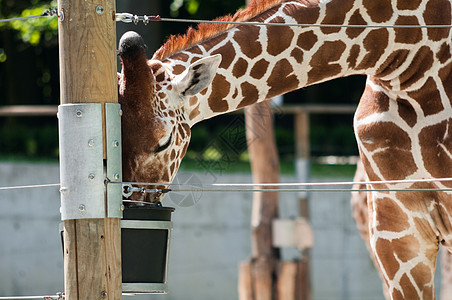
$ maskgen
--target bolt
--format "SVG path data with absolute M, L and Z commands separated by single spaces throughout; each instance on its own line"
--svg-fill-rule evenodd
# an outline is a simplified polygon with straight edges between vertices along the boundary
M 120 117 L 124 114 L 123 113 L 122 109 L 119 109 L 119 115 Z
M 91 147 L 95 146 L 94 145 L 94 139 L 90 139 L 88 142 L 88 146 Z
M 122 204 L 120 208 L 121 211 L 124 211 L 125 210 L 125 206 Z
M 104 298 L 105 298 L 109 295 L 108 294 L 106 291 L 102 291 L 101 293 L 101 297 Z
M 114 179 L 117 180 L 119 180 L 120 176 L 118 173 L 115 173 L 114 175 Z
M 68 189 L 64 187 L 61 187 L 59 191 L 60 191 L 61 194 L 66 194 L 68 190 Z
M 96 12 L 98 15 L 102 15 L 104 12 L 104 7 L 100 5 L 96 7 Z
M 81 110 L 77 110 L 76 112 L 76 116 L 79 118 L 81 118 L 83 113 L 82 112 Z
M 85 212 L 86 210 L 86 208 L 84 204 L 80 204 L 79 207 L 79 211 L 81 212 Z
M 119 146 L 119 141 L 118 140 L 114 140 L 112 144 L 114 148 L 120 147 Z
M 92 180 L 93 179 L 95 178 L 95 174 L 94 173 L 90 173 L 88 176 L 88 178 Z

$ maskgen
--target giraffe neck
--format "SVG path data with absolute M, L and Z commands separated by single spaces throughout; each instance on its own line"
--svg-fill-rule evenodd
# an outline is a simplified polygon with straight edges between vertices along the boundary
M 416 74 L 427 72 L 419 62 L 432 58 L 431 47 L 424 46 L 429 35 L 445 35 L 440 29 L 429 29 L 430 34 L 422 34 L 422 29 L 397 29 L 389 30 L 385 28 L 338 28 L 259 26 L 240 25 L 174 54 L 164 61 L 175 75 L 182 73 L 190 64 L 206 55 L 221 54 L 223 59 L 211 86 L 199 96 L 193 97 L 185 107 L 187 118 L 192 125 L 202 120 L 238 109 L 293 90 L 332 79 L 357 74 L 365 74 L 377 78 L 379 84 L 392 91 L 397 92 L 401 90 L 418 89 L 421 83 L 413 84 Z M 265 11 L 249 21 L 264 22 L 322 24 L 357 24 L 362 25 L 368 22 L 392 24 L 422 24 L 428 22 L 422 19 L 425 14 L 425 9 L 403 11 L 400 15 L 393 10 L 389 13 L 379 11 L 379 15 L 369 15 L 370 6 L 369 1 L 333 1 L 321 1 L 315 5 L 309 5 L 295 1 L 285 1 Z M 398 50 L 393 50 L 397 44 Z M 433 47 L 442 47 L 438 44 Z M 414 62 L 414 66 L 408 68 Z

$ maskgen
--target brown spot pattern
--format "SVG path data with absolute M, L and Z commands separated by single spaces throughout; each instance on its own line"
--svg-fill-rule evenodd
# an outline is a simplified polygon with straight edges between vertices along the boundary
M 308 31 L 299 35 L 297 41 L 297 46 L 307 51 L 311 49 L 315 44 L 318 40 L 318 38 L 316 34 L 312 31 Z
M 452 65 L 450 62 L 449 64 L 439 70 L 438 74 L 442 83 L 443 83 L 443 87 L 447 95 L 452 95 Z M 452 101 L 452 97 L 448 100 Z
M 398 112 L 402 119 L 411 127 L 412 127 L 416 124 L 417 120 L 417 115 L 414 109 L 408 100 L 399 98 L 396 100 L 398 107 Z
M 222 58 L 221 62 L 219 66 L 221 68 L 228 69 L 231 64 L 234 58 L 234 55 L 230 55 L 235 52 L 235 50 L 231 42 L 228 42 L 223 46 L 216 50 L 212 52 L 212 55 L 218 54 L 222 54 Z
M 357 61 L 358 56 L 360 52 L 360 46 L 359 46 L 355 44 L 351 47 L 350 52 L 347 58 L 347 62 L 350 68 L 353 69 L 356 67 Z
M 301 64 L 303 60 L 303 53 L 300 49 L 296 48 L 294 49 L 293 49 L 290 55 L 295 59 L 297 63 Z
M 382 77 L 386 76 L 390 74 L 400 67 L 405 61 L 406 60 L 409 53 L 409 50 L 403 49 L 401 50 L 397 50 L 390 54 L 388 57 L 381 66 L 377 69 L 376 74 L 377 76 Z
M 383 177 L 389 180 L 405 179 L 408 175 L 412 174 L 417 170 L 412 153 L 411 139 L 409 138 L 408 134 L 394 123 L 390 122 L 380 122 L 372 124 L 361 126 L 358 129 L 358 136 L 361 141 L 372 140 L 372 143 L 364 143 L 364 146 L 367 150 L 372 151 L 379 149 L 373 156 Z
M 259 26 L 242 26 L 241 29 L 236 32 L 233 37 L 240 46 L 242 53 L 251 59 L 256 57 L 262 53 L 262 46 L 258 40 L 259 33 L 260 31 Z M 235 52 L 228 52 L 233 54 Z
M 391 244 L 393 245 L 394 252 L 397 256 L 402 262 L 406 262 L 416 257 L 420 252 L 420 244 L 418 240 L 416 239 L 414 235 L 407 235 L 409 236 L 400 237 L 402 238 L 392 240 Z
M 195 46 L 193 47 L 192 47 L 187 51 L 194 54 L 201 54 L 203 53 L 199 46 Z
M 450 171 L 452 168 L 452 161 L 448 154 L 452 152 L 452 118 L 439 123 L 423 128 L 419 135 L 419 139 L 424 165 L 428 172 L 435 178 L 441 178 L 450 176 Z
M 340 73 L 342 69 L 340 65 L 336 63 L 340 58 L 346 47 L 345 43 L 341 41 L 326 41 L 313 56 L 310 62 L 312 69 L 308 73 L 308 84 L 315 83 L 327 78 L 331 77 Z
M 451 58 L 451 50 L 449 44 L 447 44 L 446 42 L 442 44 L 439 51 L 437 52 L 436 56 L 440 63 L 444 63 Z
M 229 94 L 230 84 L 226 78 L 222 74 L 217 74 L 212 82 L 212 90 L 217 92 L 211 94 L 208 99 L 209 106 L 213 112 L 223 112 L 228 111 L 229 108 L 227 100 L 222 100 Z
M 253 85 L 247 82 L 245 82 L 240 85 L 242 92 L 243 99 L 239 104 L 237 108 L 242 108 L 249 105 L 256 103 L 258 99 L 258 92 L 257 88 Z
M 402 90 L 406 89 L 424 77 L 424 74 L 430 69 L 433 64 L 433 53 L 428 46 L 422 46 L 416 54 L 411 62 L 410 67 L 403 72 L 400 76 L 401 88 Z
M 389 21 L 392 15 L 393 15 L 393 11 L 392 7 L 391 0 L 381 0 L 377 1 L 371 0 L 363 0 L 363 4 L 368 14 L 373 22 L 379 23 Z
M 267 83 L 270 88 L 266 98 L 270 98 L 284 92 L 296 89 L 298 86 L 299 82 L 296 76 L 291 74 L 293 73 L 293 69 L 290 63 L 287 59 L 282 59 L 276 63 L 269 78 L 268 77 Z
M 274 26 L 268 26 L 267 31 L 268 41 L 272 41 L 267 44 L 267 53 L 271 55 L 276 56 L 281 53 L 289 47 L 291 43 L 294 36 L 294 32 L 290 27 Z M 284 23 L 284 19 L 281 17 L 276 17 L 269 22 L 272 23 Z
M 414 44 L 419 42 L 422 38 L 422 32 L 421 28 L 394 28 L 395 36 L 395 42 L 399 43 L 410 44 Z M 418 19 L 414 16 L 399 16 L 394 25 L 419 25 Z
M 199 114 L 200 116 L 199 106 L 199 104 L 196 108 L 191 111 L 189 115 L 189 119 L 192 120 L 198 116 Z
M 250 76 L 256 79 L 260 79 L 264 76 L 267 71 L 269 64 L 269 62 L 264 59 L 262 59 L 255 63 L 250 72 Z
M 343 24 L 347 13 L 349 13 L 355 3 L 352 1 L 332 1 L 327 3 L 325 16 L 321 23 L 322 24 Z M 340 31 L 340 28 L 334 27 L 322 27 L 321 30 L 324 34 L 328 34 L 338 32 Z
M 162 82 L 165 78 L 165 74 L 163 73 L 161 73 L 155 77 L 157 83 L 158 82 Z
M 403 291 L 404 299 L 417 300 L 419 300 L 420 299 L 418 294 L 415 288 L 410 280 L 406 274 L 403 274 L 400 280 L 400 287 L 401 285 Z
M 410 272 L 419 288 L 424 291 L 423 295 L 425 299 L 428 299 L 433 298 L 431 288 L 427 286 L 431 282 L 432 278 L 432 276 L 430 268 L 426 265 L 422 263 L 420 263 L 413 268 L 412 268 L 411 272 Z
M 363 44 L 368 53 L 364 57 L 361 63 L 357 67 L 357 69 L 365 69 L 374 67 L 379 59 L 383 55 L 386 50 L 388 43 L 389 34 L 387 30 L 382 28 L 383 29 L 379 29 L 371 31 L 368 34 L 364 39 Z
M 239 89 L 235 88 L 234 93 L 232 96 L 233 100 L 234 99 L 238 96 L 238 90 Z
M 442 111 L 444 108 L 440 98 L 440 95 L 435 82 L 433 78 L 430 76 L 421 89 L 417 90 L 418 91 L 408 93 L 408 95 L 418 102 L 422 109 L 425 116 L 436 114 Z
M 387 240 L 382 239 L 378 239 L 376 243 L 376 250 L 377 254 L 380 259 L 389 278 L 391 281 L 394 277 L 394 276 L 399 269 L 400 266 L 398 262 L 395 258 L 391 247 L 391 243 Z
M 419 6 L 421 2 L 421 0 L 398 0 L 397 3 L 397 8 L 400 10 L 416 10 Z
M 234 77 L 238 78 L 242 76 L 246 73 L 248 66 L 248 62 L 242 58 L 239 58 L 235 64 L 233 68 L 232 73 Z
M 182 73 L 186 70 L 186 67 L 182 65 L 178 64 L 173 67 L 173 73 L 174 75 L 178 75 Z M 163 74 L 163 73 L 159 75 L 159 76 Z M 163 80 L 162 78 L 160 81 Z
M 397 203 L 393 200 L 389 198 L 385 198 L 381 199 L 375 199 L 376 213 L 376 217 L 378 225 L 377 228 L 378 231 L 387 231 L 400 232 L 405 230 L 409 228 L 410 226 L 408 219 L 406 215 Z
M 451 5 L 450 1 L 446 0 L 429 0 L 426 5 L 426 8 L 423 15 L 426 24 L 429 25 L 451 25 Z M 428 28 L 427 30 L 428 38 L 433 41 L 438 41 L 444 38 L 447 38 L 449 33 L 450 28 Z
M 360 10 L 356 10 L 350 18 L 349 23 L 349 24 L 354 25 L 366 25 L 366 23 L 364 19 L 362 17 L 359 11 Z M 347 36 L 351 39 L 355 38 L 361 34 L 365 29 L 366 28 L 347 28 L 346 31 Z
M 320 9 L 318 6 L 314 6 L 302 10 L 296 9 L 297 13 L 295 14 L 292 13 L 291 16 L 295 19 L 298 24 L 312 24 L 316 23 L 319 17 Z M 291 9 L 289 8 L 293 5 L 286 5 L 286 9 Z

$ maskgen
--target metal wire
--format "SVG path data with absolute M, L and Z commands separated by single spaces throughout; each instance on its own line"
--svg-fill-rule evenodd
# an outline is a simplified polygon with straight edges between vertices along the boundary
M 8 190 L 25 189 L 38 188 L 55 187 L 60 187 L 60 183 L 56 183 L 54 184 L 46 184 L 30 185 L 16 186 L 4 187 L 0 187 L 0 191 Z
M 352 185 L 392 184 L 401 183 L 421 183 L 444 182 L 451 182 L 452 178 L 433 178 L 431 179 L 392 180 L 378 181 L 367 181 L 327 182 L 303 183 L 266 183 L 262 184 L 256 183 L 223 184 L 225 183 L 211 184 L 170 183 L 132 182 L 109 182 L 109 184 L 121 184 L 128 189 L 128 193 L 122 195 L 128 197 L 135 192 L 153 194 L 162 190 L 149 189 L 134 187 L 131 185 L 154 185 L 159 186 L 164 185 L 171 186 L 171 189 L 166 189 L 166 192 L 255 192 L 370 192 L 402 192 L 406 191 L 417 192 L 435 191 L 452 192 L 452 188 L 377 188 L 379 189 L 367 188 L 358 189 L 354 188 L 325 188 L 311 188 L 317 186 Z M 293 188 L 274 188 L 276 187 L 295 187 Z M 173 188 L 175 187 L 188 187 L 186 188 Z M 304 188 L 295 188 L 297 187 L 306 187 Z M 269 188 L 262 188 L 264 187 L 271 187 Z
M 308 188 L 304 189 L 172 189 L 171 192 L 191 192 L 195 191 L 210 192 L 370 192 L 392 192 L 415 191 L 423 191 L 421 192 L 430 191 L 451 191 L 452 193 L 452 188 L 440 188 L 436 189 L 432 188 L 418 189 L 409 189 L 411 188 L 403 189 L 395 189 L 391 188 L 385 189 L 311 189 Z
M 126 23 L 132 23 L 136 24 L 141 21 L 146 25 L 151 21 L 175 22 L 184 23 L 204 23 L 219 24 L 242 25 L 274 26 L 310 27 L 317 27 L 340 28 L 452 28 L 452 24 L 448 24 L 414 25 L 401 25 L 389 24 L 385 25 L 381 24 L 315 24 L 281 23 L 253 22 L 218 21 L 212 20 L 188 19 L 164 18 L 158 16 L 145 16 L 147 15 L 140 16 L 129 13 L 116 13 L 116 21 L 120 21 Z
M 29 16 L 19 17 L 6 19 L 2 19 L 1 18 L 0 23 L 5 22 L 15 21 L 20 20 L 24 20 L 34 18 L 44 17 L 57 15 L 60 16 L 56 8 L 50 8 L 43 13 L 39 15 L 35 15 Z
M 422 183 L 445 182 L 452 182 L 452 178 L 430 178 L 428 179 L 415 179 L 393 180 L 367 181 L 355 181 L 335 182 L 331 182 L 295 183 L 225 183 L 203 184 L 182 183 L 178 183 L 136 182 L 108 182 L 112 184 L 145 185 L 168 186 L 188 186 L 204 188 L 205 187 L 252 187 L 279 186 L 277 187 L 286 186 L 327 186 L 336 185 L 377 184 L 386 184 L 409 183 Z

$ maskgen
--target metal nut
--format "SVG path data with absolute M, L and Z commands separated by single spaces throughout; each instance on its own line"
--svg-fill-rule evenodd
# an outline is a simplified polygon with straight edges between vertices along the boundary
M 79 207 L 79 211 L 81 212 L 85 212 L 86 210 L 86 208 L 84 204 L 80 204 Z
M 119 146 L 119 141 L 118 140 L 114 140 L 112 144 L 114 148 L 120 147 Z
M 93 179 L 95 178 L 95 174 L 94 173 L 90 173 L 88 176 L 88 178 L 92 180 Z
M 76 112 L 76 116 L 79 118 L 81 118 L 83 114 L 84 113 L 80 110 L 77 110 Z
M 94 139 L 90 139 L 88 142 L 88 146 L 91 147 L 95 146 L 94 145 Z

